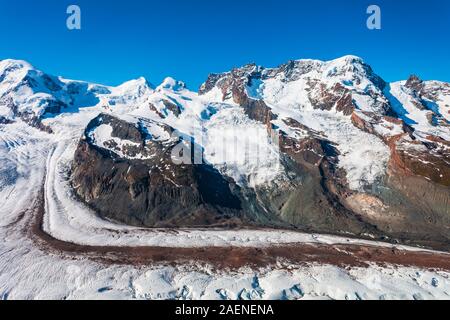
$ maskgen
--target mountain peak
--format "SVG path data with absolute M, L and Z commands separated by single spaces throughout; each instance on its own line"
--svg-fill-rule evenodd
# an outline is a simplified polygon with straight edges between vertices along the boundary
M 28 69 L 26 70 L 34 69 L 34 68 L 31 64 L 26 61 L 22 60 L 8 59 L 4 59 L 6 60 L 0 60 L 0 72 L 2 73 L 7 69 L 12 69 L 16 70 L 21 69 Z
M 422 84 L 423 82 L 418 76 L 413 74 L 413 75 L 410 76 L 406 82 L 405 86 L 410 88 L 415 87 L 418 85 Z
M 6 59 L 0 61 L 0 76 L 1 82 L 6 81 L 4 82 L 9 84 L 8 87 L 13 84 L 17 84 L 21 82 L 30 72 L 36 70 L 31 64 L 23 60 Z M 1 91 L 0 94 L 1 96 Z
M 333 60 L 331 61 L 338 62 L 343 62 L 349 64 L 364 64 L 364 60 L 360 57 L 353 55 L 346 55 L 339 58 Z
M 127 81 L 118 86 L 117 88 L 126 91 L 132 90 L 137 88 L 142 90 L 147 89 L 152 89 L 155 87 L 143 77 L 139 77 L 139 78 Z
M 333 70 L 335 71 L 340 70 L 344 72 L 351 72 L 368 73 L 372 73 L 370 66 L 365 63 L 362 58 L 355 56 L 351 55 L 347 55 L 342 57 L 332 60 L 324 62 L 325 69 L 329 70 Z
M 175 91 L 179 91 L 186 88 L 185 82 L 179 81 L 171 77 L 166 77 L 163 81 L 158 87 L 157 89 L 166 89 Z

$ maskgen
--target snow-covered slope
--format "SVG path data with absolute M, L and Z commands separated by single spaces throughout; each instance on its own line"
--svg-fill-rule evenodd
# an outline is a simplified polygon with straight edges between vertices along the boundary
M 81 81 L 71 80 L 49 75 L 35 68 L 27 62 L 18 60 L 2 60 L 0 64 L 0 116 L 10 119 L 23 116 L 41 118 L 50 117 L 62 113 L 77 112 L 80 108 L 98 106 L 106 107 L 115 106 L 119 109 L 124 105 L 128 106 L 143 103 L 146 97 L 153 92 L 152 86 L 143 78 L 129 81 L 117 87 L 110 87 Z
M 108 89 L 105 87 L 93 85 L 83 82 L 65 80 L 60 78 L 48 75 L 36 69 L 28 63 L 23 61 L 9 60 L 2 60 L 0 64 L 0 106 L 2 104 L 3 115 L 13 119 L 15 116 L 26 115 L 33 117 L 41 117 L 47 114 L 57 114 L 63 111 L 69 111 L 69 107 L 73 108 L 96 105 L 98 101 L 96 98 L 97 94 L 108 93 Z
M 385 113 L 389 105 L 382 93 L 385 83 L 361 58 L 354 56 L 345 56 L 338 59 L 326 62 L 317 60 L 299 60 L 291 61 L 276 68 L 267 69 L 256 65 L 248 65 L 226 73 L 218 74 L 212 74 L 199 90 L 203 94 L 207 94 L 215 87 L 228 90 L 223 96 L 230 97 L 231 91 L 230 82 L 242 82 L 246 87 L 247 94 L 252 98 L 259 99 L 266 99 L 270 102 L 284 105 L 289 104 L 306 105 L 326 97 L 319 95 L 337 87 L 350 90 L 358 108 L 365 111 Z M 323 100 L 324 104 L 318 108 L 332 108 L 325 104 L 330 102 Z
M 424 137 L 431 135 L 441 137 L 450 142 L 450 85 L 445 83 L 435 81 L 423 82 L 420 79 L 412 78 L 412 80 L 396 82 L 391 84 L 389 90 L 386 94 L 390 99 L 392 107 L 403 121 L 414 128 L 418 137 Z

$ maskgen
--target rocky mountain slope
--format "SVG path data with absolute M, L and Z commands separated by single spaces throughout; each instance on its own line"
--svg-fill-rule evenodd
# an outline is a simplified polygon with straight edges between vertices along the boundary
M 234 187 L 232 180 L 228 181 L 210 165 L 175 165 L 172 161 L 172 150 L 181 142 L 181 138 L 170 138 L 174 129 L 161 123 L 149 122 L 130 123 L 103 113 L 90 122 L 84 134 L 84 139 L 80 142 L 74 159 L 73 184 L 78 195 L 96 210 L 101 215 L 127 224 L 141 226 L 193 226 L 202 225 L 215 226 L 232 223 L 233 218 L 239 219 L 242 213 L 239 199 L 233 195 L 230 189 Z
M 52 133 L 50 118 L 92 107 L 98 112 L 82 134 L 74 158 L 70 181 L 78 197 L 96 210 L 101 217 L 139 226 L 152 227 L 270 226 L 384 239 L 450 249 L 450 128 L 450 84 L 436 81 L 423 81 L 413 75 L 406 81 L 389 84 L 376 74 L 369 65 L 357 57 L 347 56 L 332 61 L 302 60 L 291 61 L 276 68 L 265 68 L 251 64 L 220 74 L 211 74 L 197 93 L 188 90 L 182 82 L 169 78 L 156 88 L 142 78 L 114 88 L 50 76 L 21 61 L 7 60 L 0 62 L 0 122 L 6 125 L 15 121 L 23 121 Z
M 320 231 L 359 229 L 360 233 L 380 234 L 404 240 L 414 238 L 418 241 L 449 241 L 449 168 L 448 84 L 436 82 L 424 82 L 413 75 L 408 81 L 389 85 L 373 72 L 360 58 L 349 56 L 329 62 L 305 60 L 293 61 L 274 69 L 265 69 L 251 64 L 227 73 L 211 75 L 200 90 L 200 94 L 215 92 L 224 101 L 229 100 L 242 106 L 249 117 L 266 124 L 269 132 L 280 135 L 280 151 L 301 166 L 301 174 L 314 173 L 319 179 L 296 187 L 294 191 L 282 190 L 283 200 L 277 214 L 288 217 L 296 224 Z M 320 190 L 319 194 L 326 196 L 326 200 L 307 207 L 307 212 L 301 211 L 309 201 L 302 198 L 305 194 L 310 194 L 311 190 Z M 305 159 L 312 159 L 312 167 L 305 166 Z M 325 149 L 310 147 L 314 145 L 329 145 Z M 340 218 L 351 225 L 337 224 Z M 315 193 L 307 199 L 321 199 Z M 277 202 L 278 198 L 270 198 L 269 203 Z

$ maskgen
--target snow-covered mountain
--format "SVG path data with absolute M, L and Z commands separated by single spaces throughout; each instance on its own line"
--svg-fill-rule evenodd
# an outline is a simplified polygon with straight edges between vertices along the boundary
M 117 87 L 111 87 L 89 83 L 81 81 L 70 80 L 46 74 L 24 61 L 16 60 L 2 60 L 0 64 L 0 116 L 5 123 L 19 118 L 33 125 L 43 127 L 40 120 L 63 113 L 77 112 L 80 108 L 98 106 L 107 106 L 139 104 L 143 102 L 147 96 L 153 92 L 152 86 L 143 78 L 127 82 Z
M 359 57 L 347 56 L 332 61 L 294 60 L 273 69 L 250 64 L 224 73 L 210 75 L 198 92 L 189 91 L 183 82 L 168 77 L 158 86 L 151 85 L 143 78 L 126 82 L 117 88 L 64 79 L 45 74 L 24 61 L 6 60 L 0 62 L 0 122 L 5 124 L 22 121 L 54 134 L 65 134 L 65 116 L 89 109 L 90 121 L 79 133 L 82 138 L 75 153 L 72 181 L 79 196 L 104 217 L 137 225 L 213 226 L 218 222 L 231 225 L 258 225 L 292 227 L 319 232 L 350 233 L 364 237 L 391 238 L 432 246 L 448 246 L 450 242 L 448 231 L 450 223 L 450 133 L 449 124 L 450 85 L 444 82 L 424 81 L 414 76 L 405 81 L 388 84 Z M 193 169 L 186 165 L 187 160 L 195 162 Z M 132 203 L 134 210 L 127 211 Z

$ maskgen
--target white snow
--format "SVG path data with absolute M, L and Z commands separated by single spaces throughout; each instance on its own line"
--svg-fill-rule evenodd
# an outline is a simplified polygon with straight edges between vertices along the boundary
M 91 138 L 94 144 L 102 148 L 110 150 L 117 154 L 120 157 L 124 158 L 137 159 L 137 158 L 142 159 L 146 158 L 139 154 L 132 156 L 124 154 L 123 150 L 128 147 L 139 147 L 141 144 L 128 140 L 123 140 L 112 136 L 113 129 L 110 125 L 106 124 L 101 124 L 89 133 Z M 112 143 L 115 146 L 111 146 Z
M 266 127 L 259 122 L 253 121 L 246 117 L 241 107 L 232 107 L 220 110 L 206 124 L 206 136 L 203 142 L 206 151 L 205 158 L 207 162 L 215 165 L 224 174 L 232 178 L 240 185 L 248 185 L 254 187 L 276 179 L 282 176 L 282 169 L 280 163 L 280 157 L 277 143 L 272 141 L 268 135 Z
M 184 83 L 180 81 L 178 81 L 171 77 L 166 77 L 163 81 L 158 87 L 157 90 L 161 90 L 166 89 L 170 90 L 177 91 L 184 89 L 186 87 Z
M 13 113 L 11 109 L 6 106 L 0 104 L 0 117 L 6 117 L 4 118 L 9 119 L 13 117 Z
M 109 87 L 110 94 L 100 96 L 102 103 L 119 110 L 118 111 L 122 108 L 129 110 L 129 108 L 136 108 L 144 103 L 150 94 L 154 92 L 153 87 L 145 78 L 142 77 L 137 79 L 126 82 L 117 87 Z

